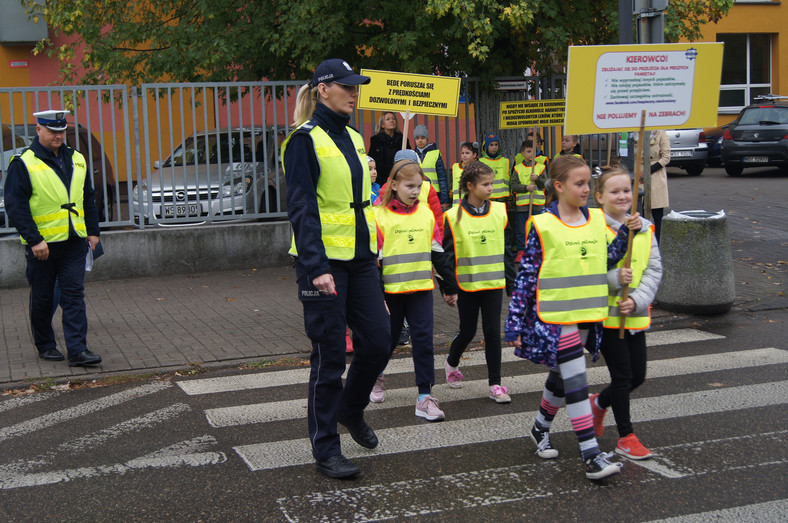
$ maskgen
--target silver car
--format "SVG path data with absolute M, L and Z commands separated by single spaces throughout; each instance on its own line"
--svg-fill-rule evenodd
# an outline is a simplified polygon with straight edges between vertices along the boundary
M 678 130 L 665 130 L 670 142 L 670 147 L 671 151 L 669 167 L 676 167 L 684 169 L 690 175 L 696 176 L 701 174 L 706 164 L 708 152 L 708 145 L 706 141 L 705 135 L 702 129 L 682 129 Z
M 279 156 L 276 146 L 276 133 L 273 127 L 264 128 L 237 127 L 207 130 L 190 136 L 174 149 L 164 161 L 153 163 L 154 171 L 132 190 L 132 211 L 138 223 L 141 216 L 148 223 L 164 226 L 204 223 L 209 216 L 212 222 L 227 219 L 247 219 L 284 216 L 286 195 L 284 176 L 277 164 Z

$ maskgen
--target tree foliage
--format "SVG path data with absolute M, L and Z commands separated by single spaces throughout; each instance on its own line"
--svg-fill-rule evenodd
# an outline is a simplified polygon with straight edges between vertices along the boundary
M 484 78 L 521 75 L 528 66 L 544 72 L 564 64 L 568 45 L 616 43 L 617 37 L 617 0 L 502 0 L 420 0 L 404 1 L 294 0 L 287 2 L 265 0 L 47 0 L 42 4 L 35 0 L 22 0 L 33 17 L 43 17 L 55 33 L 71 37 L 71 44 L 56 46 L 49 40 L 41 41 L 35 49 L 60 59 L 61 81 L 100 84 L 163 81 L 241 81 L 301 79 L 309 77 L 316 64 L 328 57 L 343 57 L 355 67 L 433 74 L 478 76 Z M 701 24 L 719 19 L 733 4 L 733 0 L 678 0 L 671 2 L 666 23 L 668 38 L 699 39 Z

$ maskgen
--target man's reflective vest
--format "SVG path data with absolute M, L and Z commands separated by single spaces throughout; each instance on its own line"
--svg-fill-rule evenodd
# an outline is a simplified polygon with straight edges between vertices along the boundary
M 38 231 L 46 242 L 58 242 L 68 240 L 71 225 L 77 235 L 83 238 L 87 237 L 84 208 L 84 190 L 86 179 L 86 159 L 75 149 L 71 159 L 73 167 L 70 188 L 66 187 L 62 180 L 52 168 L 36 156 L 30 148 L 17 157 L 24 163 L 29 175 L 33 191 L 29 201 L 30 210 Z M 20 236 L 22 244 L 28 243 Z
M 445 212 L 453 235 L 456 266 L 455 273 L 459 287 L 466 292 L 503 288 L 505 284 L 504 261 L 504 250 L 505 244 L 504 233 L 507 223 L 507 211 L 504 203 L 491 201 L 488 213 L 482 216 L 471 215 L 460 204 Z
M 633 272 L 633 279 L 630 285 L 630 290 L 637 288 L 647 267 L 650 256 L 654 229 L 653 225 L 647 230 L 638 232 L 633 236 L 632 253 L 630 267 Z M 647 311 L 637 311 L 625 317 L 625 328 L 631 330 L 642 330 L 650 327 L 650 304 Z M 620 327 L 620 314 L 618 304 L 619 294 L 608 295 L 609 317 L 602 323 L 605 328 L 616 329 Z M 607 241 L 611 242 L 615 239 L 617 232 L 608 227 L 607 232 Z M 623 258 L 617 265 L 618 269 L 623 267 L 624 261 Z
M 483 157 L 478 160 L 491 167 L 494 172 L 494 177 L 493 192 L 490 198 L 492 200 L 503 200 L 509 198 L 510 194 L 509 188 L 510 170 L 510 163 L 508 158 L 501 156 L 495 159 Z
M 319 126 L 313 126 L 309 131 L 320 167 L 320 172 L 316 189 L 321 226 L 321 235 L 327 258 L 337 260 L 350 260 L 355 257 L 356 227 L 356 212 L 353 206 L 354 202 L 351 170 L 342 152 L 326 132 Z M 345 127 L 351 138 L 363 170 L 362 181 L 362 195 L 369 195 L 372 191 L 366 152 L 361 135 L 350 127 Z M 369 248 L 372 253 L 377 253 L 377 242 L 374 212 L 368 202 L 363 211 L 369 232 L 370 241 Z M 294 236 L 289 254 L 297 256 L 296 244 Z M 282 144 L 282 157 L 292 135 Z M 309 126 L 308 122 L 298 128 Z
M 543 213 L 529 218 L 540 237 L 542 248 L 542 261 L 537 284 L 537 313 L 542 322 L 554 324 L 571 324 L 583 322 L 596 322 L 604 320 L 608 315 L 606 222 L 603 212 L 599 209 L 589 209 L 589 220 L 581 226 L 568 226 L 552 213 Z
M 454 206 L 458 205 L 462 198 L 462 196 L 459 189 L 459 185 L 463 170 L 463 169 L 459 162 L 452 165 L 452 205 Z
M 426 152 L 424 159 L 421 163 L 422 170 L 424 173 L 430 180 L 437 193 L 440 193 L 440 185 L 438 180 L 436 167 L 439 156 L 440 158 L 440 153 L 437 149 Z
M 516 206 L 528 206 L 531 202 L 535 205 L 545 205 L 545 192 L 537 188 L 534 192 L 516 193 Z M 519 176 L 520 182 L 524 185 L 537 185 L 530 178 L 532 170 L 532 166 L 526 166 L 522 163 L 515 166 L 515 170 Z M 533 173 L 539 176 L 545 169 L 543 164 L 536 163 L 533 167 Z
M 379 205 L 374 208 L 378 228 L 383 236 L 382 258 L 381 262 L 384 287 L 385 293 L 404 293 L 434 289 L 431 266 L 431 247 L 435 224 L 435 218 L 426 201 L 420 201 L 413 212 L 409 214 L 397 213 L 385 206 Z

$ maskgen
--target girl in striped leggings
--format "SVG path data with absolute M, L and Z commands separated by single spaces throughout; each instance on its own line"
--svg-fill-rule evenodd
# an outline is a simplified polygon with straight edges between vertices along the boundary
M 640 229 L 640 221 L 637 214 L 627 220 L 612 243 L 607 245 L 605 218 L 601 210 L 585 207 L 589 193 L 590 170 L 582 159 L 572 156 L 561 156 L 551 164 L 550 180 L 558 200 L 550 203 L 545 213 L 531 217 L 526 226 L 527 240 L 505 326 L 505 341 L 515 348 L 516 355 L 550 367 L 538 413 L 530 434 L 537 447 L 536 454 L 543 459 L 557 459 L 558 451 L 550 444 L 549 429 L 557 411 L 565 402 L 572 427 L 577 437 L 586 475 L 590 479 L 600 479 L 619 472 L 619 466 L 608 461 L 608 455 L 601 452 L 594 435 L 592 410 L 588 397 L 584 345 L 597 357 L 602 331 L 602 322 L 608 315 L 607 290 L 607 273 L 625 254 L 629 228 Z

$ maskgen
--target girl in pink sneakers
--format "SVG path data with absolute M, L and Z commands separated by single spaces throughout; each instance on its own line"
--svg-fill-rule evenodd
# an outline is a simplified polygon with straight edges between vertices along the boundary
M 543 459 L 555 459 L 559 452 L 550 444 L 549 429 L 558 410 L 564 403 L 577 439 L 587 478 L 595 480 L 619 473 L 619 466 L 608 461 L 608 455 L 601 452 L 593 432 L 593 417 L 589 400 L 584 351 L 587 347 L 597 358 L 602 332 L 602 321 L 608 317 L 608 293 L 606 275 L 626 253 L 628 227 L 640 229 L 638 216 L 629 217 L 613 242 L 608 245 L 606 238 L 607 229 L 604 215 L 600 209 L 589 209 L 586 205 L 589 193 L 590 169 L 582 158 L 562 155 L 551 164 L 550 177 L 557 200 L 549 204 L 545 212 L 531 217 L 528 222 L 526 248 L 515 284 L 505 328 L 507 345 L 515 347 L 515 355 L 550 367 L 539 409 L 529 435 L 536 444 L 536 454 Z
M 446 211 L 443 245 L 455 268 L 456 279 L 459 289 L 457 304 L 459 313 L 460 331 L 452 342 L 445 367 L 448 384 L 452 388 L 462 387 L 462 376 L 458 368 L 461 355 L 475 336 L 479 315 L 481 311 L 488 374 L 489 398 L 498 403 L 509 403 L 511 399 L 505 386 L 501 386 L 501 349 L 500 322 L 502 306 L 502 290 L 505 286 L 504 263 L 504 231 L 508 222 L 505 203 L 489 201 L 493 190 L 494 174 L 492 169 L 478 160 L 465 166 L 458 185 L 463 196 L 459 204 Z
M 590 399 L 594 416 L 594 432 L 596 437 L 602 437 L 604 430 L 604 419 L 607 408 L 612 407 L 619 435 L 616 453 L 637 460 L 651 458 L 652 452 L 642 445 L 634 433 L 630 417 L 630 393 L 644 382 L 646 374 L 646 353 L 645 330 L 650 326 L 650 307 L 656 295 L 662 276 L 661 258 L 654 232 L 654 226 L 643 219 L 643 226 L 633 239 L 631 267 L 631 277 L 622 278 L 623 261 L 608 273 L 609 298 L 609 318 L 605 320 L 601 349 L 611 377 L 611 383 L 601 393 L 592 395 Z M 596 196 L 605 214 L 609 238 L 615 237 L 621 225 L 626 219 L 632 203 L 632 187 L 629 172 L 622 169 L 612 169 L 602 175 L 596 183 Z M 630 279 L 631 283 L 627 300 L 622 300 L 623 287 L 621 279 Z M 623 315 L 626 329 L 623 340 L 619 338 L 619 329 Z
M 446 417 L 431 393 L 434 380 L 433 313 L 433 293 L 434 285 L 432 267 L 434 259 L 433 251 L 439 249 L 442 255 L 440 232 L 426 199 L 429 182 L 424 180 L 424 175 L 418 162 L 410 160 L 400 160 L 394 164 L 389 180 L 390 186 L 381 199 L 382 203 L 374 208 L 377 225 L 377 234 L 386 303 L 389 309 L 392 332 L 399 333 L 406 318 L 410 327 L 413 359 L 418 390 L 415 414 L 429 421 L 442 421 Z M 382 372 L 370 396 L 372 402 L 384 401 L 383 375 Z M 444 265 L 437 262 L 436 266 L 443 276 L 451 278 L 451 274 Z M 391 342 L 390 356 L 399 341 L 394 337 Z M 446 296 L 447 304 L 457 297 Z

